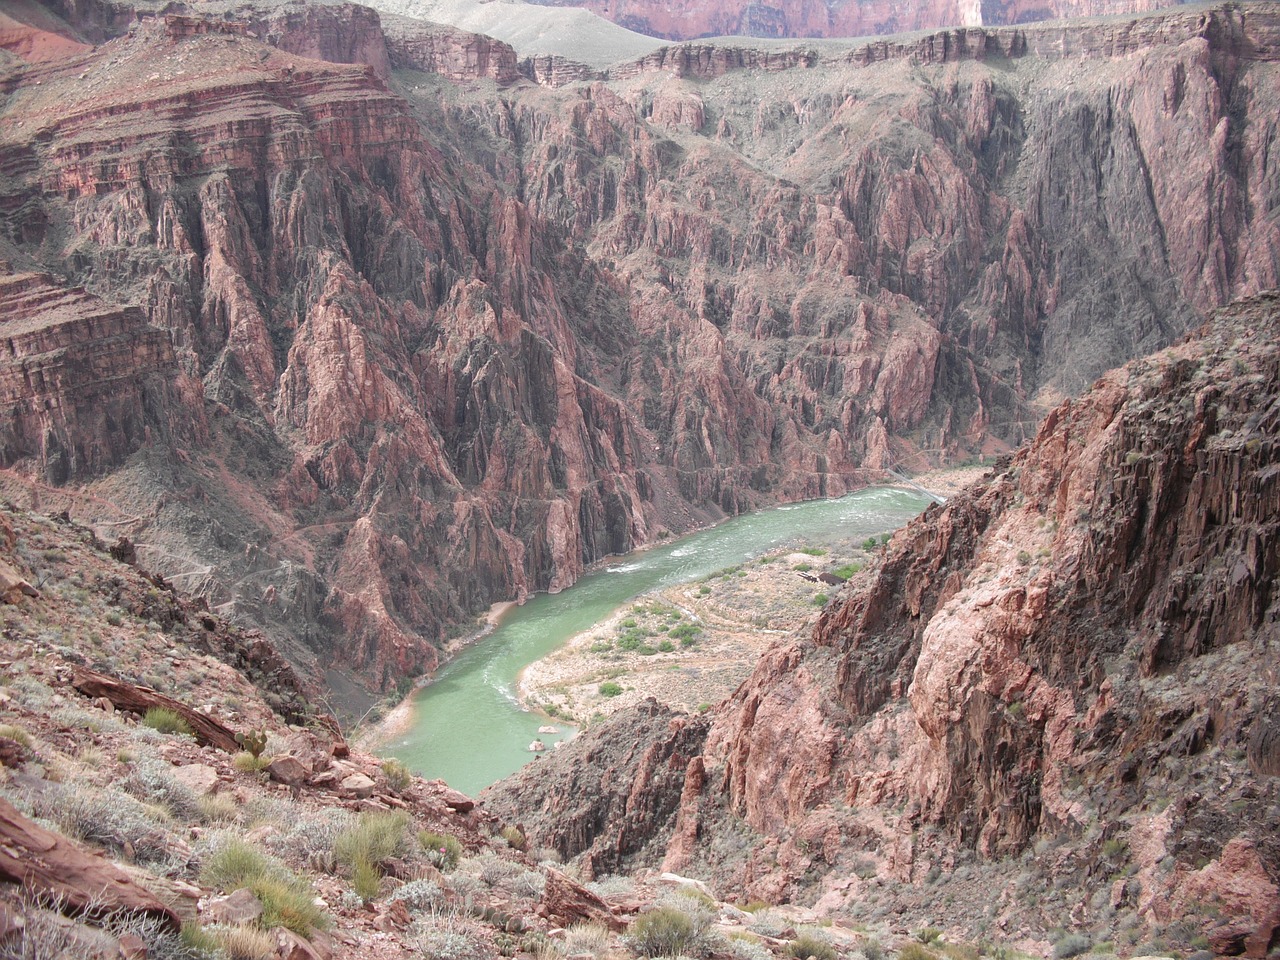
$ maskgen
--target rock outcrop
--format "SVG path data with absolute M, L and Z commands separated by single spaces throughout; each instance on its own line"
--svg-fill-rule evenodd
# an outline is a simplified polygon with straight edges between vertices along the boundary
M 1277 193 L 1277 6 L 1263 3 L 1034 30 L 983 31 L 803 54 L 699 44 L 665 51 L 607 80 L 570 81 L 566 64 L 545 64 L 558 89 L 531 85 L 505 45 L 347 7 L 245 5 L 158 13 L 160 0 L 87 0 L 58 8 L 85 37 L 109 38 L 89 52 L 0 68 L 0 213 L 7 334 L 0 464 L 63 489 L 75 516 L 124 526 L 145 565 L 204 595 L 213 608 L 255 623 L 314 678 L 385 689 L 436 665 L 438 644 L 495 601 L 566 586 L 601 557 L 770 501 L 839 494 L 880 477 L 883 466 L 1008 447 L 1031 433 L 1046 403 L 1080 390 L 1111 365 L 1172 341 L 1223 300 L 1277 284 L 1280 232 L 1267 213 Z
M 767 3 L 740 0 L 710 4 L 688 1 L 658 4 L 648 0 L 542 0 L 548 6 L 580 6 L 626 28 L 652 36 L 678 40 L 735 35 L 755 37 L 857 37 L 950 27 L 1013 24 L 1064 18 L 1089 17 L 1149 11 L 1168 5 L 1157 0 L 1061 0 L 1047 3 L 1022 0 L 916 0 L 910 3 L 895 3 L 884 0 L 836 0 L 827 3 L 810 0 L 773 0 Z
M 1272 770 L 1280 542 L 1280 296 L 1273 294 L 1233 306 L 1185 343 L 1104 376 L 1084 397 L 1060 405 L 1008 466 L 898 531 L 877 568 L 860 576 L 807 636 L 773 650 L 731 699 L 717 708 L 701 754 L 687 761 L 681 787 L 670 772 L 632 785 L 632 804 L 680 806 L 676 824 L 647 839 L 627 831 L 633 850 L 670 840 L 667 868 L 698 871 L 752 898 L 817 900 L 819 908 L 865 915 L 877 901 L 937 917 L 925 889 L 944 876 L 953 906 L 946 921 L 970 936 L 984 922 L 1042 937 L 1067 910 L 1099 940 L 1160 929 L 1187 942 L 1201 937 L 1262 958 L 1278 934 L 1280 851 L 1269 818 L 1280 796 Z M 625 830 L 616 816 L 591 821 L 595 829 L 562 851 L 589 864 Z M 542 765 L 543 794 L 553 796 L 569 779 L 585 794 L 586 762 L 561 772 L 557 756 Z M 529 818 L 530 837 L 564 837 L 559 826 Z M 741 821 L 755 833 L 735 850 L 724 838 Z

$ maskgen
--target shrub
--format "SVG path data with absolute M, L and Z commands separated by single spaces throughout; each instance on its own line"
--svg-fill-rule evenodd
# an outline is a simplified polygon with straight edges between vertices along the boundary
M 824 593 L 820 593 L 815 595 L 812 601 L 814 605 L 821 606 L 825 606 L 829 600 L 829 596 Z
M 277 956 L 276 938 L 265 931 L 253 927 L 216 924 L 204 927 L 203 932 L 217 944 L 229 960 L 268 960 Z
M 453 836 L 445 834 L 439 834 L 425 830 L 421 830 L 418 835 L 419 842 L 433 864 L 440 869 L 446 871 L 451 870 L 457 866 L 463 850 L 461 843 Z
M 232 761 L 233 767 L 240 772 L 249 773 L 263 772 L 271 761 L 271 757 L 256 756 L 247 751 L 236 753 Z
M 30 735 L 21 727 L 10 724 L 0 724 L 0 737 L 6 738 L 14 741 L 29 749 L 32 747 L 32 741 Z
M 250 885 L 254 880 L 268 876 L 289 876 L 288 868 L 281 863 L 245 841 L 224 835 L 216 841 L 211 852 L 204 860 L 198 876 L 202 884 L 228 892 Z
M 1090 950 L 1092 943 L 1088 937 L 1077 933 L 1069 933 L 1057 942 L 1053 948 L 1053 960 L 1067 960 L 1085 953 Z
M 141 800 L 161 805 L 179 819 L 194 820 L 200 817 L 199 797 L 186 785 L 173 776 L 171 765 L 163 761 L 152 759 L 144 759 L 139 761 L 123 782 L 123 786 L 126 791 Z
M 792 929 L 792 922 L 788 917 L 771 908 L 754 911 L 749 925 L 752 932 L 775 939 L 781 938 Z
M 806 562 L 804 562 L 793 565 L 793 570 L 802 573 L 807 572 L 813 569 L 812 565 Z
M 602 924 L 580 923 L 567 929 L 564 940 L 564 952 L 566 956 L 590 955 L 595 958 L 602 958 L 609 952 L 610 930 Z
M 420 912 L 437 908 L 443 901 L 443 892 L 440 886 L 432 880 L 418 879 L 407 883 L 398 888 L 389 899 L 393 901 L 402 901 L 411 912 Z
M 608 698 L 619 696 L 623 691 L 622 687 L 614 681 L 605 681 L 599 685 L 598 691 L 601 696 Z
M 198 797 L 197 804 L 200 819 L 206 823 L 232 823 L 237 819 L 239 811 L 238 806 L 234 800 L 222 794 L 211 794 Z
M 172 709 L 160 707 L 152 707 L 146 711 L 141 721 L 143 725 L 164 734 L 176 734 L 192 736 L 194 731 L 183 717 Z
M 682 624 L 670 630 L 668 636 L 684 643 L 686 639 L 691 640 L 696 637 L 702 632 L 701 628 L 693 624 Z
M 503 839 L 514 849 L 523 850 L 527 842 L 525 837 L 521 830 L 517 827 L 512 825 L 507 825 L 502 828 L 500 833 Z
M 338 836 L 334 845 L 334 853 L 338 862 L 354 870 L 359 863 L 364 862 L 379 868 L 392 858 L 405 853 L 407 844 L 407 830 L 410 824 L 410 816 L 402 811 L 368 811 L 361 814 L 355 823 Z
M 786 954 L 798 960 L 805 960 L 810 957 L 816 960 L 836 960 L 837 956 L 833 946 L 820 938 L 807 934 L 803 934 L 790 942 L 785 949 Z
M 267 840 L 273 850 L 291 864 L 324 873 L 334 873 L 337 868 L 337 859 L 334 850 L 339 837 L 352 828 L 355 823 L 355 817 L 347 811 L 339 808 L 326 808 L 316 811 L 308 810 L 301 816 L 296 816 L 287 832 L 273 835 Z
M 51 783 L 32 799 L 33 814 L 53 821 L 69 836 L 101 845 L 119 856 L 130 849 L 138 862 L 161 862 L 168 858 L 171 847 L 169 834 L 160 822 L 168 816 L 160 809 L 148 806 L 131 796 L 113 789 L 91 789 L 71 784 Z
M 923 944 L 931 944 L 940 939 L 942 935 L 942 931 L 934 927 L 925 927 L 914 932 L 914 936 L 917 941 Z
M 898 955 L 898 960 L 937 960 L 937 955 L 928 949 L 924 945 L 917 943 L 908 943 L 901 948 Z
M 514 892 L 519 896 L 537 900 L 541 898 L 545 890 L 547 879 L 544 874 L 536 870 L 526 870 L 519 874 L 515 879 L 512 885 Z
M 667 653 L 675 651 L 675 645 L 669 640 L 664 639 L 659 643 L 657 648 L 659 652 Z
M 875 537 L 868 537 L 862 544 L 862 549 L 868 552 L 873 551 L 877 545 L 877 541 Z
M 392 789 L 398 793 L 407 789 L 412 784 L 413 776 L 405 764 L 397 759 L 386 759 L 381 763 L 380 768 L 386 777 Z
M 228 892 L 243 888 L 249 889 L 263 905 L 264 911 L 259 921 L 264 928 L 283 926 L 303 936 L 316 928 L 322 929 L 328 925 L 328 917 L 314 902 L 310 885 L 295 875 L 281 862 L 237 838 L 222 838 L 207 857 L 199 875 L 202 884 Z
M 823 548 L 810 546 L 801 548 L 799 552 L 811 556 L 818 557 L 826 555 L 828 551 Z
M 424 956 L 439 960 L 489 960 L 493 954 L 492 948 L 478 929 L 473 925 L 454 916 L 445 915 L 424 918 L 418 928 L 418 946 Z
M 861 564 L 854 563 L 850 563 L 837 568 L 831 571 L 833 575 L 845 581 L 849 580 L 852 576 L 859 572 L 863 569 Z
M 373 864 L 366 860 L 358 860 L 354 866 L 352 872 L 352 888 L 356 895 L 364 902 L 376 900 L 380 892 L 382 876 L 380 872 Z
M 672 907 L 660 907 L 639 916 L 633 923 L 625 939 L 636 952 L 645 957 L 677 957 L 694 954 L 693 946 L 697 936 L 692 919 L 686 914 Z

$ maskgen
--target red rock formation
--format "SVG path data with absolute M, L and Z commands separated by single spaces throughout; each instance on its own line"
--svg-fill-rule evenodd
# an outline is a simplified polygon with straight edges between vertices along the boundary
M 1038 867 L 1048 891 L 1066 889 L 1063 905 L 1109 903 L 1113 913 L 1078 911 L 1071 919 L 1104 938 L 1115 921 L 1156 928 L 1178 920 L 1185 940 L 1204 935 L 1260 958 L 1278 933 L 1280 850 L 1267 819 L 1280 786 L 1260 768 L 1273 729 L 1275 616 L 1280 580 L 1280 297 L 1274 294 L 1227 309 L 1196 338 L 1103 377 L 1083 398 L 1059 406 L 1008 466 L 895 534 L 882 562 L 824 614 L 810 637 L 773 649 L 729 702 L 716 709 L 703 754 L 679 765 L 685 776 L 637 774 L 630 801 L 638 806 L 680 805 L 675 831 L 636 837 L 616 814 L 583 820 L 593 827 L 561 851 L 590 863 L 626 832 L 629 850 L 673 838 L 672 861 L 713 874 L 723 887 L 765 899 L 810 896 L 826 909 L 856 912 L 893 882 L 908 905 L 910 887 L 955 869 L 971 851 L 994 865 L 973 887 L 953 881 L 951 921 L 964 930 L 966 915 L 1027 924 L 1026 901 L 1008 884 L 1008 859 L 1031 847 L 1054 850 Z M 558 756 L 541 765 L 542 794 L 555 797 L 570 775 L 578 793 L 590 793 L 591 760 L 571 746 L 562 772 Z M 737 816 L 758 835 L 734 856 L 725 856 L 723 835 Z M 574 828 L 526 820 L 535 842 Z M 664 739 L 638 725 L 639 750 Z
M 1063 0 L 1049 3 L 1020 0 L 921 0 L 908 4 L 877 0 L 837 0 L 833 3 L 810 0 L 776 0 L 766 3 L 740 1 L 712 4 L 685 2 L 656 4 L 650 0 L 542 0 L 548 6 L 580 6 L 626 28 L 657 37 L 680 40 L 729 35 L 761 37 L 857 37 L 959 26 L 1014 24 L 1051 19 L 1098 16 L 1148 11 L 1169 5 L 1155 0 Z
M 509 47 L 346 8 L 238 8 L 231 17 L 148 13 L 156 4 L 85 0 L 67 11 L 87 35 L 122 34 L 82 57 L 4 69 L 0 140 L 0 216 L 14 275 L 44 267 L 50 288 L 81 286 L 124 324 L 100 353 L 124 383 L 124 361 L 148 362 L 152 386 L 83 408 L 67 384 L 46 397 L 17 377 L 5 461 L 63 482 L 94 482 L 95 508 L 137 519 L 141 560 L 259 624 L 309 671 L 357 666 L 366 682 L 387 686 L 435 665 L 435 643 L 494 601 L 567 585 L 600 557 L 764 501 L 844 493 L 894 462 L 1021 440 L 1041 414 L 1035 400 L 1077 390 L 1115 362 L 1169 341 L 1218 301 L 1275 282 L 1280 235 L 1265 213 L 1280 184 L 1268 133 L 1274 126 L 1275 7 L 1263 4 L 1068 27 L 965 31 L 817 54 L 698 46 L 664 51 L 612 79 L 541 90 L 516 78 Z M 430 82 L 386 71 L 390 65 L 442 74 Z M 52 306 L 32 327 L 57 328 Z

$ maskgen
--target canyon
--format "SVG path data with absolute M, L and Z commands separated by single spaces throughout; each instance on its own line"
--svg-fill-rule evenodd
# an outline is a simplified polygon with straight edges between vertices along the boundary
M 1280 410 L 1280 297 L 1273 293 L 1226 309 L 1201 331 L 1173 348 L 1106 374 L 1085 394 L 1052 410 L 1036 438 L 1001 468 L 895 534 L 881 563 L 855 578 L 809 633 L 772 647 L 737 691 L 705 716 L 674 713 L 652 701 L 584 734 L 547 761 L 486 791 L 486 806 L 596 875 L 655 868 L 699 875 L 744 901 L 799 902 L 855 922 L 927 926 L 940 917 L 964 938 L 1021 935 L 1045 952 L 1067 921 L 1088 943 L 1163 951 L 1210 947 L 1216 955 L 1268 956 L 1280 937 L 1280 852 L 1272 824 L 1280 805 L 1276 756 L 1277 427 Z
M 688 2 L 659 4 L 644 0 L 541 0 L 548 5 L 582 7 L 635 32 L 671 40 L 689 40 L 707 37 L 737 35 L 764 38 L 860 37 L 960 26 L 999 26 L 1051 20 L 1147 12 L 1172 5 L 1158 0 L 1060 0 L 1025 2 L 1018 0 L 945 0 L 907 4 L 861 0 L 778 0 L 774 2 L 735 2 L 710 5 Z
M 1006 451 L 1031 435 L 1046 408 L 1121 362 L 1171 342 L 1226 300 L 1276 286 L 1280 241 L 1276 220 L 1277 6 L 1264 3 L 1167 10 L 1134 20 L 963 30 L 810 49 L 675 45 L 601 73 L 524 58 L 499 42 L 350 5 L 168 5 L 89 0 L 30 9 L 0 63 L 0 304 L 5 406 L 0 485 L 14 502 L 44 505 L 132 540 L 145 565 L 267 637 L 341 705 L 434 669 L 444 639 L 467 630 L 491 603 L 567 586 L 597 560 L 765 503 L 839 494 L 884 476 L 882 468 Z

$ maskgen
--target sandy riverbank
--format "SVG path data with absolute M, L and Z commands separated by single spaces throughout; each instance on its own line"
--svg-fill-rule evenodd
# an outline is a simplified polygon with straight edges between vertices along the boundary
M 524 706 L 580 723 L 607 715 L 651 696 L 670 706 L 690 712 L 705 709 L 729 695 L 748 674 L 767 647 L 813 622 L 827 602 L 846 587 L 807 579 L 837 571 L 857 581 L 881 547 L 868 550 L 863 540 L 846 540 L 827 548 L 791 547 L 727 569 L 697 581 L 649 593 L 622 608 L 608 620 L 570 639 L 564 646 L 526 668 L 520 676 L 517 693 Z M 920 486 L 947 499 L 985 473 L 985 467 L 939 469 L 913 478 Z
M 407 695 L 376 723 L 357 732 L 352 744 L 359 749 L 375 753 L 377 747 L 406 734 L 412 729 L 414 718 L 413 700 L 420 689 L 430 685 L 434 677 L 422 677 Z M 515 601 L 502 601 L 492 605 L 484 616 L 479 628 L 447 642 L 441 653 L 437 671 L 468 647 L 482 639 L 495 629 L 509 610 L 516 606 Z
M 619 610 L 612 618 L 570 639 L 563 647 L 526 668 L 519 678 L 517 693 L 523 705 L 555 717 L 582 723 L 652 696 L 679 709 L 694 711 L 722 700 L 745 678 L 765 648 L 814 619 L 821 609 L 820 597 L 832 597 L 843 587 L 812 582 L 803 578 L 847 566 L 865 567 L 872 557 L 861 544 L 849 540 L 816 557 L 798 550 L 777 552 L 694 582 L 651 593 Z M 371 750 L 411 731 L 414 720 L 413 698 L 428 678 L 378 722 L 357 736 L 356 745 Z M 945 498 L 954 495 L 985 472 L 985 466 L 933 470 L 913 478 L 917 484 Z M 449 642 L 441 653 L 441 666 L 492 631 L 515 602 L 503 602 L 491 606 L 480 629 Z M 608 695 L 599 693 L 602 685 L 615 683 L 620 691 Z M 665 639 L 671 650 L 659 649 Z

